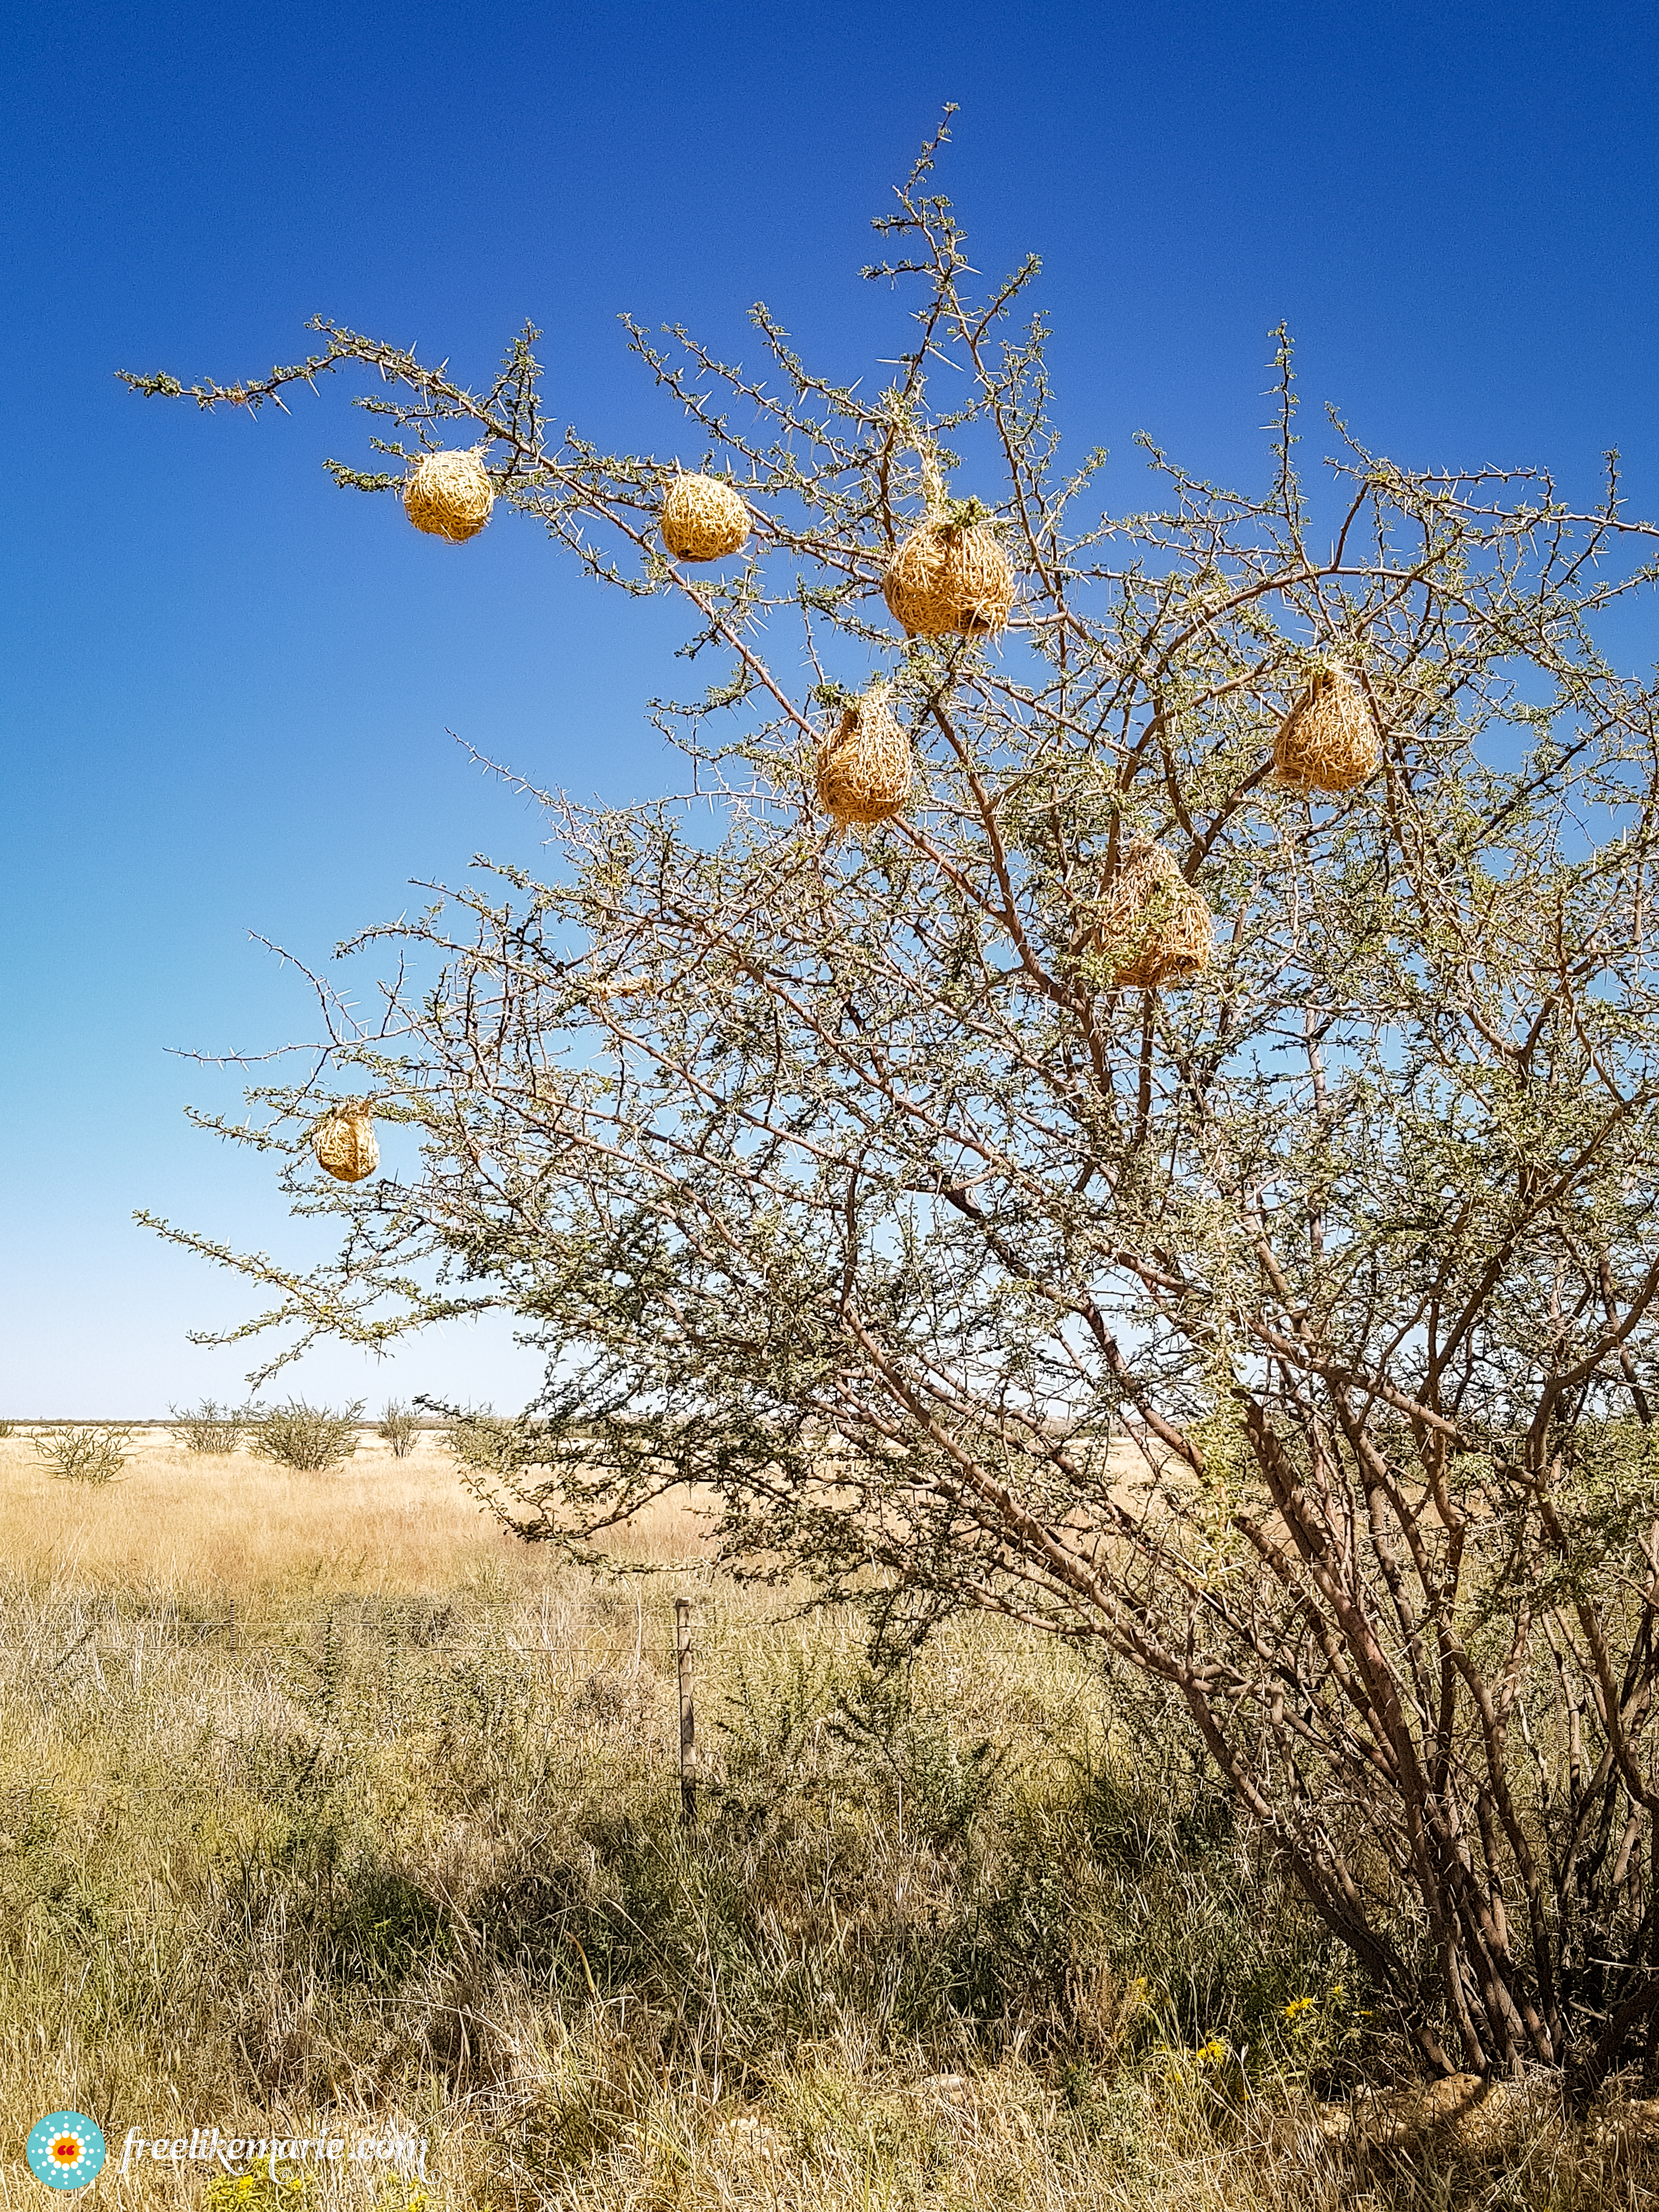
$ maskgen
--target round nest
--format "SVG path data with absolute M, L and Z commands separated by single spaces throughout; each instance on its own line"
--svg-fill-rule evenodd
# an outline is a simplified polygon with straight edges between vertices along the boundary
M 982 635 L 998 632 L 1006 624 L 1012 605 L 1014 581 L 1012 564 L 991 529 L 984 524 L 956 525 L 932 520 L 917 528 L 897 550 L 886 570 L 883 590 L 890 612 L 908 634 Z
M 1369 704 L 1352 675 L 1338 663 L 1327 663 L 1316 669 L 1279 728 L 1272 752 L 1278 779 L 1283 783 L 1335 793 L 1346 792 L 1367 781 L 1381 759 L 1381 744 Z
M 1103 896 L 1092 946 L 1123 963 L 1115 968 L 1113 980 L 1115 986 L 1149 988 L 1189 981 L 1209 968 L 1212 953 L 1212 915 L 1201 895 L 1185 881 L 1174 860 L 1147 840 L 1139 840 L 1127 848 Z
M 822 739 L 817 762 L 816 789 L 819 804 L 838 827 L 877 822 L 899 814 L 909 800 L 913 781 L 913 757 L 908 736 L 890 709 L 887 686 L 877 685 L 846 709 L 837 727 Z
M 433 453 L 422 457 L 405 481 L 403 495 L 408 518 L 417 529 L 453 543 L 463 543 L 479 533 L 489 520 L 495 497 L 494 487 L 479 458 L 483 447 Z
M 677 558 L 695 562 L 714 560 L 738 551 L 745 543 L 752 523 L 749 508 L 736 491 L 721 480 L 701 474 L 681 474 L 673 480 L 664 499 L 661 514 L 662 535 L 670 552 Z
M 373 1175 L 380 1162 L 371 1111 L 367 1105 L 343 1105 L 332 1110 L 317 1130 L 313 1143 L 317 1162 L 331 1176 L 342 1182 L 355 1182 Z

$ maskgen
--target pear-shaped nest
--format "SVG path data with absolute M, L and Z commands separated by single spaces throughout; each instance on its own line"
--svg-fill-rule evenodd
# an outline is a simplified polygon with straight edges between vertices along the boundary
M 1127 848 L 1105 890 L 1092 935 L 1092 947 L 1112 959 L 1115 985 L 1152 988 L 1192 981 L 1209 967 L 1212 955 L 1212 921 L 1204 897 L 1183 878 L 1176 862 L 1149 841 L 1139 839 Z
M 741 496 L 723 481 L 706 475 L 684 473 L 675 477 L 664 498 L 660 520 L 663 538 L 670 552 L 678 559 L 702 562 L 738 552 L 746 541 L 752 523 L 750 510 Z
M 489 521 L 495 498 L 494 488 L 479 457 L 482 448 L 429 453 L 420 459 L 405 481 L 403 495 L 407 517 L 416 528 L 453 543 L 462 543 L 477 535 Z
M 379 1164 L 379 1153 L 369 1104 L 345 1103 L 333 1109 L 317 1130 L 313 1141 L 317 1162 L 330 1176 L 343 1182 L 356 1182 L 373 1175 Z
M 1012 564 L 992 529 L 983 523 L 953 523 L 935 518 L 922 524 L 898 548 L 887 568 L 883 587 L 889 610 L 908 634 L 927 635 L 988 635 L 1001 630 L 1010 617 L 1015 582 Z
M 878 684 L 846 708 L 836 728 L 821 740 L 815 769 L 817 802 L 839 827 L 874 823 L 899 814 L 908 802 L 913 787 L 914 766 L 909 737 L 891 710 L 888 687 Z
M 1279 782 L 1340 793 L 1362 785 L 1375 773 L 1381 758 L 1381 744 L 1369 703 L 1352 676 L 1340 663 L 1328 662 L 1317 668 L 1280 726 L 1272 753 Z

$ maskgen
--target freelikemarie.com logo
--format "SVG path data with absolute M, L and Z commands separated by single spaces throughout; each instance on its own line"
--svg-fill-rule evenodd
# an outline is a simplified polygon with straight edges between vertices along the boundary
M 318 2165 L 384 2163 L 395 2164 L 400 2172 L 427 2181 L 425 2160 L 428 2140 L 392 2129 L 353 2139 L 324 2134 L 301 2138 L 224 2136 L 216 2125 L 210 2129 L 194 2128 L 189 2136 L 148 2138 L 136 2127 L 129 2130 L 124 2144 L 119 2172 L 125 2175 L 135 2163 L 215 2162 L 228 2171 L 264 2165 L 275 2182 L 278 2165 L 304 2166 L 314 2158 Z

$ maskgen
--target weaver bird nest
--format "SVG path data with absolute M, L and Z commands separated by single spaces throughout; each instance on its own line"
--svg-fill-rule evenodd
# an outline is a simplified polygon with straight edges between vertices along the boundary
M 345 1182 L 356 1182 L 374 1173 L 380 1161 L 371 1109 L 365 1104 L 342 1104 L 329 1114 L 317 1131 L 313 1141 L 317 1162 L 331 1176 Z
M 1280 726 L 1272 750 L 1277 781 L 1339 793 L 1362 785 L 1375 771 L 1382 757 L 1379 738 L 1368 702 L 1347 669 L 1332 661 L 1318 667 Z
M 1115 986 L 1150 988 L 1189 981 L 1209 968 L 1212 952 L 1212 916 L 1202 896 L 1185 881 L 1174 860 L 1148 841 L 1139 840 L 1127 848 L 1098 905 L 1098 919 L 1091 933 L 1092 947 L 1114 961 L 1113 981 Z
M 681 474 L 673 480 L 664 499 L 661 514 L 662 535 L 670 552 L 677 558 L 695 562 L 714 560 L 738 551 L 746 541 L 752 520 L 744 501 L 725 482 L 702 474 Z
M 909 737 L 891 710 L 888 687 L 878 684 L 845 709 L 838 726 L 821 740 L 817 760 L 816 788 L 819 805 L 839 827 L 881 821 L 901 812 L 912 795 L 913 759 Z
M 479 458 L 482 448 L 438 452 L 424 455 L 407 477 L 403 493 L 406 514 L 415 527 L 453 543 L 463 543 L 479 533 L 489 520 L 495 498 L 494 489 Z
M 883 582 L 889 611 L 909 635 L 941 635 L 955 633 L 971 636 L 994 634 L 1006 625 L 1012 608 L 1014 586 L 1012 566 L 989 526 L 975 522 L 953 522 L 937 515 L 930 517 L 902 544 L 890 562 Z

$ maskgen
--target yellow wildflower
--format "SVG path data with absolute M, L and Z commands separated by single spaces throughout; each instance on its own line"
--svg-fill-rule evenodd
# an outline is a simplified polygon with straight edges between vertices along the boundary
M 1284 2008 L 1284 2016 L 1287 2021 L 1294 2022 L 1304 2014 L 1316 2006 L 1316 2001 L 1313 1996 L 1305 1995 L 1291 2001 Z

